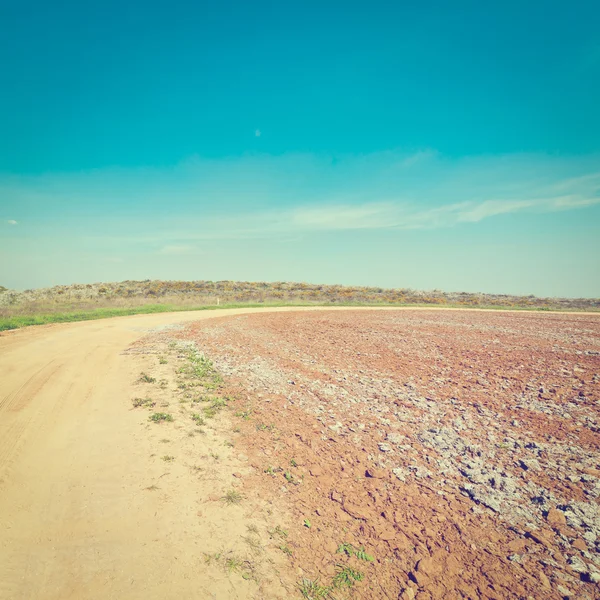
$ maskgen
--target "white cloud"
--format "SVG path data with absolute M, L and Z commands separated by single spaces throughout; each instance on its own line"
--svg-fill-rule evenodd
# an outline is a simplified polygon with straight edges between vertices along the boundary
M 427 149 L 409 155 L 391 151 L 364 155 L 336 156 L 300 154 L 273 156 L 260 154 L 216 160 L 193 157 L 170 169 L 107 169 L 85 172 L 30 176 L 0 175 L 0 197 L 12 198 L 6 212 L 25 210 L 37 214 L 60 230 L 63 216 L 77 213 L 81 205 L 93 208 L 111 206 L 110 217 L 99 216 L 82 222 L 84 229 L 77 229 L 85 238 L 144 246 L 156 255 L 172 256 L 201 254 L 197 244 L 202 240 L 223 240 L 294 237 L 311 232 L 369 230 L 420 230 L 459 226 L 474 227 L 481 221 L 513 214 L 542 213 L 588 209 L 600 203 L 600 155 L 566 157 L 534 154 L 448 158 Z M 40 235 L 48 235 L 47 229 L 38 224 Z M 28 232 L 37 226 L 28 222 Z
M 18 221 L 11 219 L 9 220 L 7 220 L 6 223 L 10 225 L 17 225 L 18 223 Z
M 536 200 L 487 200 L 483 202 L 471 204 L 456 213 L 456 220 L 459 222 L 468 222 L 475 223 L 490 217 L 522 211 L 536 206 Z
M 428 230 L 465 225 L 473 225 L 481 221 L 502 215 L 527 212 L 537 214 L 585 208 L 600 203 L 600 198 L 589 198 L 573 196 L 564 196 L 539 199 L 467 201 L 434 207 L 420 207 L 417 203 L 407 201 L 349 204 L 306 205 L 301 207 L 257 213 L 242 213 L 203 220 L 203 227 L 199 227 L 193 231 L 182 229 L 179 234 L 181 240 L 219 240 L 278 238 L 294 235 L 323 232 L 362 230 Z M 164 246 L 160 254 L 188 254 L 192 251 L 187 245 Z
M 301 207 L 288 212 L 289 218 L 283 219 L 289 222 L 291 227 L 303 230 L 341 230 L 382 228 L 390 225 L 389 219 L 396 211 L 395 205 L 388 203 L 370 203 L 359 205 L 341 205 Z

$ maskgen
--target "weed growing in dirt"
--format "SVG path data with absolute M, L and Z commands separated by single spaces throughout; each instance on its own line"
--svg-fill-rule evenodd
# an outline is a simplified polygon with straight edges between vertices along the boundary
M 219 454 L 215 453 L 211 451 L 209 454 L 214 460 L 219 460 Z
M 193 413 L 191 417 L 194 422 L 199 426 L 205 425 L 205 419 L 200 415 L 196 413 Z
M 251 416 L 252 412 L 251 408 L 243 411 L 236 411 L 235 414 L 236 417 L 239 417 L 245 420 L 249 420 Z
M 292 556 L 293 554 L 292 550 L 286 544 L 282 544 L 277 547 L 283 552 L 283 553 L 289 556 Z
M 170 441 L 170 440 L 166 438 L 164 438 L 160 440 L 159 439 L 160 443 L 169 443 Z
M 331 592 L 331 588 L 320 585 L 319 580 L 311 580 L 306 578 L 301 580 L 299 586 L 299 590 L 303 598 L 309 600 L 332 599 Z
M 371 555 L 370 555 L 365 551 L 364 547 L 361 547 L 360 549 L 355 552 L 355 556 L 360 560 L 362 560 L 368 562 L 373 562 L 375 558 Z
M 222 377 L 215 369 L 212 361 L 203 355 L 193 350 L 187 353 L 188 363 L 180 368 L 177 372 L 202 381 L 202 385 L 207 389 L 216 389 L 222 385 Z
M 352 556 L 354 552 L 354 548 L 352 544 L 344 543 L 340 544 L 336 552 L 339 554 L 345 554 L 348 556 Z
M 255 535 L 259 535 L 259 531 L 257 526 L 255 524 L 251 524 L 246 526 L 248 532 Z
M 259 539 L 253 536 L 250 535 L 246 536 L 242 536 L 242 538 L 247 545 L 254 554 L 260 554 L 263 550 L 262 546 Z
M 159 364 L 167 364 L 168 362 L 166 358 L 162 356 L 159 359 Z
M 228 440 L 227 440 L 223 442 L 223 445 L 230 448 L 234 447 L 234 443 L 232 441 Z
M 291 459 L 290 464 L 292 467 L 296 467 L 298 466 L 297 462 L 293 459 Z
M 197 378 L 202 378 L 210 374 L 214 371 L 213 363 L 206 357 L 193 351 L 188 354 L 188 359 L 193 367 L 193 373 Z
M 211 565 L 214 563 L 220 563 L 227 573 L 236 572 L 240 572 L 243 579 L 256 579 L 256 565 L 250 560 L 246 559 L 242 559 L 235 555 L 231 551 L 223 554 L 223 552 L 215 553 L 204 553 L 204 560 L 207 565 Z
M 166 421 L 171 422 L 174 420 L 172 416 L 172 415 L 162 412 L 160 413 L 155 413 L 150 416 L 149 419 L 150 420 L 154 422 L 159 422 Z
M 236 490 L 231 489 L 220 499 L 224 502 L 229 505 L 240 504 L 243 498 L 243 496 Z
M 339 545 L 337 552 L 339 554 L 344 554 L 350 557 L 354 555 L 360 560 L 368 562 L 372 562 L 375 558 L 373 556 L 368 554 L 362 545 L 360 549 L 356 549 L 352 544 L 344 543 Z
M 134 398 L 132 401 L 134 408 L 143 407 L 151 408 L 155 406 L 156 402 L 149 398 Z
M 305 527 L 310 529 L 312 526 L 310 521 L 306 519 L 305 519 L 303 523 L 304 527 Z
M 337 565 L 338 569 L 336 574 L 333 579 L 333 588 L 352 587 L 356 581 L 362 581 L 363 575 L 361 572 L 344 565 Z
M 204 558 L 205 562 L 207 565 L 211 565 L 213 561 L 219 561 L 221 557 L 221 553 L 204 553 Z
M 288 532 L 280 527 L 278 524 L 275 528 L 267 529 L 268 533 L 271 538 L 278 537 L 282 539 L 286 539 L 288 536 Z
M 262 423 L 260 423 L 256 425 L 256 430 L 259 431 L 264 431 L 266 430 L 272 432 L 276 429 L 274 424 L 269 424 L 269 425 Z
M 144 489 L 148 491 L 154 491 L 160 489 L 159 487 L 153 484 L 154 485 L 149 486 L 145 488 Z
M 161 457 L 163 461 L 167 462 L 171 462 L 175 460 L 175 457 L 171 455 L 165 455 Z
M 218 398 L 213 398 L 210 402 L 209 406 L 203 408 L 203 413 L 205 418 L 213 418 L 221 409 L 227 405 L 227 401 L 223 398 L 217 397 Z
M 264 470 L 265 473 L 269 475 L 274 477 L 277 473 L 283 472 L 283 470 L 281 467 L 277 467 L 269 466 L 268 468 Z
M 154 383 L 156 382 L 156 378 L 150 376 L 143 372 L 140 375 L 139 381 L 141 382 L 148 383 Z
M 235 557 L 230 557 L 225 560 L 225 567 L 228 572 L 236 572 L 241 568 L 242 564 L 243 564 L 241 560 Z
M 285 479 L 291 484 L 296 485 L 300 485 L 300 481 L 296 478 L 294 476 L 291 472 L 287 471 L 284 475 Z

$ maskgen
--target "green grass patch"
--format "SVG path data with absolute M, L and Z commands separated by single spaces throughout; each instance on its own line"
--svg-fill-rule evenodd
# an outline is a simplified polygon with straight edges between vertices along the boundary
M 154 422 L 162 422 L 164 421 L 171 422 L 174 420 L 172 415 L 171 415 L 167 413 L 161 412 L 159 413 L 155 413 L 150 416 L 149 419 L 150 420 Z
M 583 311 L 583 309 L 555 309 L 547 307 L 531 307 L 525 306 L 483 305 L 467 306 L 459 304 L 445 304 L 439 305 L 428 303 L 384 303 L 374 302 L 370 303 L 350 302 L 346 303 L 332 302 L 321 302 L 317 303 L 305 302 L 278 302 L 276 303 L 238 303 L 215 305 L 193 306 L 181 306 L 169 304 L 149 304 L 137 307 L 123 308 L 104 308 L 64 312 L 46 313 L 0 317 L 0 331 L 15 329 L 29 326 L 94 320 L 140 314 L 149 314 L 169 312 L 181 312 L 244 308 L 304 307 L 302 306 L 325 307 L 345 306 L 350 307 L 374 307 L 407 308 L 413 307 L 478 309 L 493 310 L 550 311 L 564 312 Z M 599 312 L 596 310 L 588 310 L 584 312 Z

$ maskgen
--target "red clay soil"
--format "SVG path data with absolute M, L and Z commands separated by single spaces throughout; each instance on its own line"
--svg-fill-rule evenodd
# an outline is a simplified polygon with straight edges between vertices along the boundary
M 249 457 L 255 473 L 243 482 L 247 489 L 285 502 L 294 517 L 286 543 L 299 576 L 329 583 L 342 563 L 365 574 L 350 591 L 354 598 L 376 599 L 535 598 L 599 598 L 600 571 L 600 317 L 595 315 L 395 310 L 255 314 L 195 323 L 169 336 L 194 341 L 199 349 L 211 358 L 228 383 L 241 432 L 237 444 Z M 337 551 L 344 542 L 375 557 L 372 563 Z

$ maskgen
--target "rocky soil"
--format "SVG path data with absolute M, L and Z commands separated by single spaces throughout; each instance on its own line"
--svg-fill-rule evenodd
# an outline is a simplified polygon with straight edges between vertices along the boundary
M 248 455 L 252 467 L 243 484 L 258 494 L 287 503 L 294 517 L 283 549 L 301 579 L 317 580 L 325 586 L 343 566 L 350 566 L 364 576 L 347 590 L 357 598 L 445 599 L 464 598 L 600 598 L 600 318 L 596 315 L 398 310 L 352 311 L 239 315 L 200 323 L 160 335 L 190 342 L 212 359 L 228 383 L 239 430 L 238 444 Z

